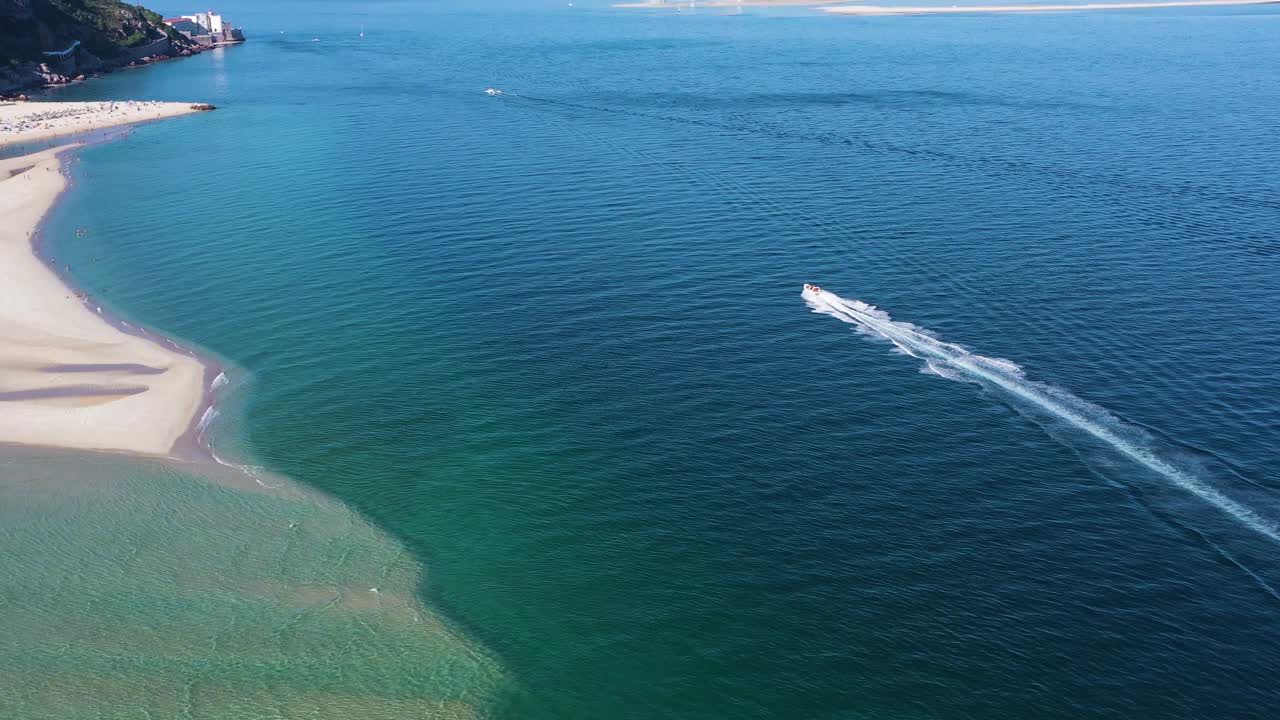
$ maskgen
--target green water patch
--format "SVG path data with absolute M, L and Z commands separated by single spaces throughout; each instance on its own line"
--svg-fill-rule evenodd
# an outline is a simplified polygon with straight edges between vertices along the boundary
M 190 472 L 167 464 L 110 457 L 7 450 L 0 464 L 0 591 L 0 716 L 30 718 L 331 718 L 480 717 L 505 680 L 495 660 L 414 599 L 423 579 L 421 566 L 399 546 L 345 506 L 272 477 L 273 491 L 253 483 L 236 486 L 233 471 Z

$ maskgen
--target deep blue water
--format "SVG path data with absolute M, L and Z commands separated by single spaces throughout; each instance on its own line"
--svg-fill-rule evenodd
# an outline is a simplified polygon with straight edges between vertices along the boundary
M 226 422 L 242 456 L 331 493 L 406 544 L 428 567 L 420 594 L 496 657 L 511 678 L 491 712 L 509 718 L 993 718 L 1272 717 L 1280 696 L 1280 545 L 1267 535 L 1280 523 L 1280 191 L 1279 12 L 1269 7 L 995 17 L 832 18 L 801 10 L 667 14 L 549 3 L 230 3 L 218 8 L 250 34 L 247 45 L 93 81 L 59 97 L 207 100 L 218 112 L 140 128 L 126 140 L 85 150 L 75 168 L 78 183 L 49 228 L 54 249 L 113 311 L 188 340 L 228 360 L 245 408 Z M 802 281 L 875 305 L 939 338 L 1021 367 L 1000 376 L 1049 405 L 941 363 L 932 371 L 879 336 L 811 312 L 799 295 Z M 1057 411 L 1075 408 L 1101 436 Z

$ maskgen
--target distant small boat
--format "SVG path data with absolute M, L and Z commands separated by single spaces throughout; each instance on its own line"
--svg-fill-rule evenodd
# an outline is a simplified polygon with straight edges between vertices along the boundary
M 318 38 L 314 38 L 310 41 L 315 42 L 320 42 L 320 39 Z
M 494 96 L 503 95 L 502 91 L 492 88 L 488 88 L 483 92 L 490 96 Z

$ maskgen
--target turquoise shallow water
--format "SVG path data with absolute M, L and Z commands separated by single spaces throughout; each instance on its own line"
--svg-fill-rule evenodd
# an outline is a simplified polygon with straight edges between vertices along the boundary
M 343 718 L 480 717 L 504 681 L 496 661 L 412 596 L 424 575 L 413 557 L 346 507 L 272 480 L 273 491 L 226 472 L 213 474 L 221 483 L 158 464 L 37 452 L 9 452 L 0 468 L 1 562 L 9 578 L 0 594 L 6 631 L 0 641 L 0 711 L 12 718 L 272 717 Z
M 792 11 L 678 16 L 532 3 L 474 6 L 331 2 L 223 5 L 254 37 L 248 45 L 103 79 L 60 95 L 213 101 L 220 111 L 139 129 L 126 140 L 85 150 L 74 168 L 77 186 L 50 223 L 51 249 L 115 313 L 187 339 L 229 361 L 232 384 L 218 431 L 220 450 L 330 493 L 425 565 L 416 593 L 458 639 L 439 654 L 486 660 L 433 683 L 389 661 L 381 687 L 329 677 L 317 686 L 372 706 L 397 696 L 513 717 L 1268 717 L 1277 700 L 1280 568 L 1267 530 L 1280 521 L 1276 456 L 1280 418 L 1277 154 L 1276 11 L 1267 8 L 1041 16 L 843 19 Z M 996 382 L 934 354 L 934 371 L 872 332 L 809 311 L 798 290 L 813 280 L 1002 364 Z M 156 471 L 142 467 L 120 489 L 178 507 Z M 336 622 L 315 643 L 396 643 Z M 279 672 L 314 678 L 304 653 L 279 655 Z M 213 672 L 234 696 L 251 697 L 251 676 Z M 29 637 L 5 651 L 9 671 L 23 671 Z M 284 689 L 279 714 L 306 717 Z M 432 645 L 400 640 L 403 652 L 434 653 Z M 207 705 L 200 717 L 237 716 Z

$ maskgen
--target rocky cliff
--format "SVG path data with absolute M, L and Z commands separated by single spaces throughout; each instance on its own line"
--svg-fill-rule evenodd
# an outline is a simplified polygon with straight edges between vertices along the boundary
M 129 49 L 146 45 L 166 36 L 171 40 L 171 53 L 184 54 L 194 49 L 188 39 L 164 25 L 160 15 L 144 8 L 116 0 L 0 0 L 0 92 L 66 80 L 55 63 L 51 66 L 42 52 L 63 50 L 79 40 L 81 46 L 76 52 L 77 73 L 90 73 L 114 68 L 133 61 Z

